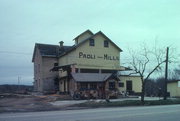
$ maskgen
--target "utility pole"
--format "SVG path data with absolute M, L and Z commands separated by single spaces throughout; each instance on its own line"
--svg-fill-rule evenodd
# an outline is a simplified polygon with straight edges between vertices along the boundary
M 165 69 L 165 74 L 164 87 L 164 100 L 168 99 L 167 98 L 167 85 L 168 71 L 168 62 L 169 56 L 168 58 L 169 52 L 169 47 L 167 47 L 166 54 L 166 62 L 165 60 L 166 64 Z

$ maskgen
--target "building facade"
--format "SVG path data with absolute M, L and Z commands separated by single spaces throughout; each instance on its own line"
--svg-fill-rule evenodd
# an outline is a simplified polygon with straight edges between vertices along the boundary
M 100 31 L 95 34 L 88 30 L 74 38 L 75 45 L 71 46 L 64 46 L 62 41 L 60 42 L 60 46 L 50 45 L 55 47 L 54 53 L 48 54 L 46 49 L 43 50 L 42 48 L 38 47 L 41 44 L 36 44 L 33 57 L 35 76 L 35 82 L 34 84 L 38 91 L 43 91 L 47 89 L 45 85 L 49 85 L 51 89 L 57 91 L 61 94 L 69 94 L 75 98 L 105 98 L 108 94 L 108 96 L 117 97 L 119 91 L 128 91 L 127 88 L 131 91 L 139 92 L 141 89 L 141 84 L 137 81 L 136 77 L 131 77 L 126 75 L 119 76 L 119 71 L 125 71 L 126 69 L 120 65 L 120 53 L 123 51 L 103 33 Z M 124 87 L 120 87 L 120 81 L 129 80 L 126 85 L 130 86 Z M 42 70 L 43 74 L 37 72 L 36 67 L 39 63 L 42 67 L 40 66 Z M 44 62 L 46 58 L 50 59 L 49 62 Z M 47 69 L 48 70 L 43 70 L 43 65 Z M 38 50 L 40 57 L 38 55 Z M 42 81 L 47 80 L 49 81 Z
M 141 77 L 137 74 L 131 74 L 134 73 L 131 69 L 129 72 L 129 70 L 127 71 L 120 71 L 119 77 L 118 77 L 120 80 L 119 84 L 119 88 L 118 88 L 121 93 L 123 94 L 127 92 L 128 92 L 128 94 L 132 95 L 136 94 L 134 95 L 140 95 L 142 87 Z
M 53 64 L 58 62 L 58 50 L 59 46 L 55 45 L 40 44 L 36 43 L 34 49 L 34 51 L 32 61 L 34 64 L 34 90 L 37 91 L 42 92 L 46 92 L 53 91 L 54 89 L 54 81 L 53 83 L 54 77 L 58 76 L 58 72 L 52 72 L 48 71 L 55 65 Z
M 169 81 L 167 84 L 167 92 L 171 93 L 170 94 L 170 97 L 180 97 L 180 80 L 175 80 L 173 81 Z

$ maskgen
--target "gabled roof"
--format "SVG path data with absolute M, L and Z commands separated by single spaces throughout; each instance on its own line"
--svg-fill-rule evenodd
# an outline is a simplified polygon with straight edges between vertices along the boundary
M 63 56 L 74 50 L 74 49 L 78 48 L 80 46 L 84 43 L 90 39 L 100 34 L 100 33 L 102 36 L 112 43 L 119 51 L 122 52 L 122 49 L 119 48 L 112 40 L 109 39 L 104 33 L 100 31 L 95 34 L 85 39 L 86 39 L 79 43 L 79 44 L 73 46 L 73 45 L 71 49 L 69 49 L 69 51 L 66 52 L 67 52 L 60 55 L 60 57 Z M 82 34 L 85 33 L 86 31 L 82 33 Z M 78 38 L 81 34 L 79 35 Z M 77 37 L 75 38 L 76 39 Z M 87 30 L 88 31 L 88 30 Z M 89 31 L 90 31 L 90 30 Z
M 44 55 L 47 56 L 49 55 L 56 56 L 58 55 L 58 51 L 59 47 L 58 45 L 54 45 L 44 44 L 39 44 L 37 43 L 36 45 L 38 49 L 39 49 L 42 56 Z
M 122 49 L 121 49 L 110 39 L 102 32 L 100 31 L 98 32 L 93 36 L 99 35 L 97 34 L 100 34 L 106 38 L 108 40 L 121 52 L 122 52 Z
M 72 40 L 75 40 L 81 36 L 86 33 L 90 33 L 92 36 L 93 34 L 89 29 L 79 35 Z
M 40 52 L 41 56 L 52 57 L 57 57 L 60 56 L 58 55 L 67 51 L 72 47 L 70 46 L 64 46 L 60 48 L 59 45 L 55 45 L 45 44 L 36 43 L 34 49 L 33 55 L 32 62 L 34 62 L 35 54 L 37 48 Z

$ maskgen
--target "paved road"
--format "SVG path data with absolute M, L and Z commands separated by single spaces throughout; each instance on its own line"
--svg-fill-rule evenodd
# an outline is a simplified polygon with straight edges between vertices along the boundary
M 170 105 L 166 106 L 159 106 L 139 107 L 127 107 L 109 108 L 105 108 L 89 109 L 77 110 L 57 111 L 42 112 L 22 113 L 16 113 L 0 114 L 0 121 L 180 121 L 180 105 Z

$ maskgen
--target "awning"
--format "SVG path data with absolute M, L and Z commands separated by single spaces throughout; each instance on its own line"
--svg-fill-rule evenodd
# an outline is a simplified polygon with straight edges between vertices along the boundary
M 59 71 L 59 69 L 66 69 L 71 67 L 71 65 L 77 65 L 75 64 L 70 64 L 68 65 L 56 66 L 55 66 L 51 69 L 49 70 L 52 71 Z
M 72 76 L 75 81 L 80 82 L 103 82 L 107 80 L 107 79 L 111 77 L 112 74 L 104 74 L 100 73 L 102 74 L 96 73 L 73 73 Z

